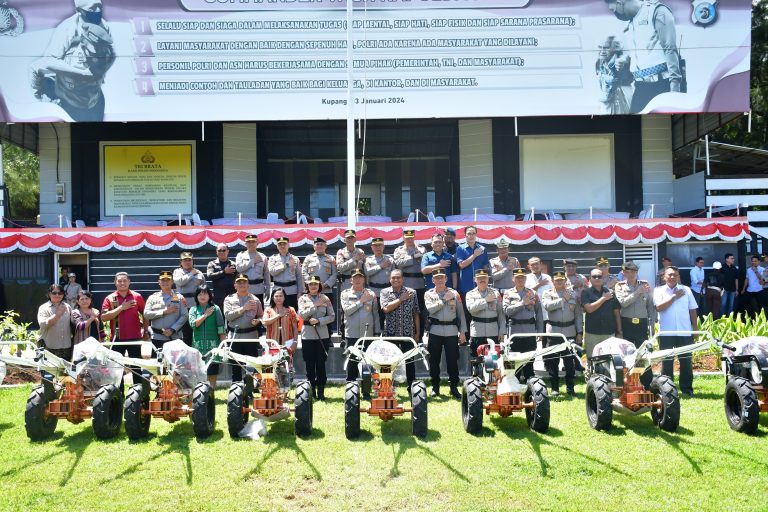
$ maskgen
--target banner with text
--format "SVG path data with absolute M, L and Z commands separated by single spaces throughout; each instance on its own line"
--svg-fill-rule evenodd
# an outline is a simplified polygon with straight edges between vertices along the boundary
M 751 0 L 429 0 L 354 0 L 351 26 L 346 26 L 346 0 L 4 0 L 0 5 L 0 121 L 306 120 L 347 118 L 348 60 L 352 65 L 352 100 L 356 117 L 391 118 L 585 115 L 663 112 L 736 112 L 749 110 Z M 351 59 L 346 51 L 350 35 Z
M 178 214 L 189 215 L 195 211 L 193 202 L 193 183 L 194 149 L 193 144 L 158 144 L 138 145 L 102 143 L 103 175 L 103 216 L 114 217 L 121 215 L 134 216 L 174 216 Z

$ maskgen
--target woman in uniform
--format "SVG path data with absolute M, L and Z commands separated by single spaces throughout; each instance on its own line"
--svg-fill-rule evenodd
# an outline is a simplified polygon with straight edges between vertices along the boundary
M 307 283 L 308 292 L 299 299 L 299 313 L 304 323 L 302 331 L 302 353 L 306 366 L 307 377 L 313 389 L 313 397 L 325 401 L 324 390 L 327 380 L 326 371 L 327 353 L 331 345 L 328 327 L 335 319 L 335 314 L 330 299 L 320 292 L 321 282 L 317 276 L 311 276 Z

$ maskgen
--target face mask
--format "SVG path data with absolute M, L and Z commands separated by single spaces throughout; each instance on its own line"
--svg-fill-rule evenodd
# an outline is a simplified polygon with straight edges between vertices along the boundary
M 84 21 L 91 24 L 100 25 L 102 21 L 102 15 L 101 11 L 80 11 L 81 16 L 82 16 Z

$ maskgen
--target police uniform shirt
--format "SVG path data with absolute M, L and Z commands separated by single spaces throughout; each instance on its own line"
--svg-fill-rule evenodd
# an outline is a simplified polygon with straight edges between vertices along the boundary
M 556 333 L 560 333 L 569 338 L 575 337 L 577 333 L 583 332 L 583 319 L 581 307 L 575 292 L 568 290 L 560 292 L 553 288 L 545 292 L 541 299 L 542 307 L 548 312 L 548 323 L 546 332 Z M 571 295 L 568 299 L 564 298 L 567 292 Z
M 357 247 L 355 247 L 353 251 L 349 251 L 346 246 L 340 249 L 339 249 L 336 255 L 336 265 L 338 274 L 342 279 L 342 291 L 351 287 L 351 280 L 350 280 L 352 272 L 355 269 L 363 270 L 365 258 L 365 254 L 363 250 Z
M 466 332 L 466 322 L 463 309 L 458 292 L 450 288 L 446 288 L 443 292 L 438 292 L 435 288 L 426 291 L 424 299 L 430 322 L 429 333 L 441 336 L 456 336 L 461 332 Z
M 179 338 L 179 332 L 188 320 L 188 309 L 186 303 L 178 293 L 174 292 L 167 294 L 161 291 L 152 294 L 146 301 L 144 312 L 144 318 L 150 322 L 152 333 L 152 339 L 162 341 L 166 341 Z M 174 313 L 164 315 L 165 309 L 172 305 L 177 306 L 178 310 Z M 171 337 L 166 337 L 162 332 L 163 329 L 172 329 L 174 332 Z
M 416 245 L 411 249 L 403 245 L 395 249 L 394 254 L 394 258 L 395 264 L 398 269 L 402 270 L 404 279 L 404 285 L 415 290 L 421 290 L 425 288 L 425 282 L 423 273 L 421 271 L 421 258 L 414 257 L 418 252 L 423 257 L 425 250 L 422 246 Z
M 580 304 L 581 293 L 584 288 L 588 286 L 588 279 L 583 274 L 577 273 L 572 274 L 574 275 L 566 275 L 568 281 L 567 286 L 575 292 L 577 300 Z
M 270 288 L 270 275 L 267 269 L 267 256 L 259 251 L 250 252 L 246 250 L 237 254 L 235 264 L 237 272 L 248 277 L 249 283 L 249 293 L 256 295 L 264 295 Z
M 631 69 L 637 81 L 656 81 L 659 77 L 670 79 L 671 92 L 678 92 L 682 76 L 677 48 L 676 34 L 674 18 L 670 9 L 658 0 L 644 0 L 633 18 L 629 21 L 625 30 L 625 43 L 624 47 L 631 57 Z
M 466 295 L 467 308 L 472 317 L 470 323 L 470 337 L 490 337 L 503 336 L 505 328 L 505 320 L 502 303 L 503 303 L 503 295 L 498 290 L 488 287 L 483 293 L 477 288 L 470 290 Z M 489 295 L 493 295 L 497 299 L 491 302 L 486 301 Z
M 337 272 L 335 260 L 332 256 L 325 254 L 320 256 L 316 252 L 305 257 L 302 267 L 302 276 L 305 284 L 312 275 L 316 276 L 320 279 L 322 287 L 321 291 L 326 293 L 330 292 L 336 282 Z
M 357 338 L 365 336 L 373 336 L 379 329 L 379 311 L 378 302 L 374 290 L 366 288 L 358 292 L 351 288 L 342 291 L 340 300 L 342 309 L 345 317 L 344 332 L 345 337 L 350 338 Z M 364 304 L 361 300 L 364 292 L 373 298 L 370 302 Z
M 330 336 L 327 326 L 333 322 L 335 318 L 335 314 L 329 298 L 325 294 L 319 293 L 314 296 L 307 294 L 302 295 L 298 302 L 299 309 L 298 314 L 302 317 L 304 323 L 301 336 L 303 340 L 309 340 L 328 339 Z M 309 322 L 311 318 L 316 318 L 320 322 L 313 326 Z
M 278 253 L 270 256 L 268 259 L 268 271 L 270 275 L 272 288 L 279 287 L 283 288 L 286 295 L 296 295 L 304 291 L 304 284 L 301 266 L 297 258 L 289 253 L 284 256 Z M 292 270 L 289 263 L 292 259 L 296 265 Z
M 619 281 L 619 279 L 617 275 L 608 273 L 606 277 L 604 277 L 604 281 L 603 285 L 608 288 L 612 290 L 613 290 L 615 286 Z
M 524 288 L 519 291 L 515 288 L 506 291 L 504 295 L 503 307 L 506 317 L 512 320 L 511 333 L 540 333 L 544 331 L 543 317 L 540 300 L 534 291 L 528 288 Z M 523 301 L 526 296 L 533 300 L 533 304 L 525 305 Z
M 516 257 L 508 256 L 504 261 L 498 256 L 490 260 L 490 266 L 493 283 L 493 287 L 503 292 L 514 287 L 512 270 L 519 267 L 519 261 Z M 512 265 L 510 268 L 510 261 Z
M 367 279 L 367 284 L 373 291 L 377 298 L 380 296 L 381 290 L 389 286 L 390 275 L 395 266 L 394 259 L 388 255 L 383 254 L 379 257 L 373 255 L 366 258 L 364 265 L 364 272 Z M 390 263 L 385 269 L 382 265 L 386 260 Z
M 194 294 L 196 289 L 203 284 L 205 284 L 205 275 L 199 270 L 193 267 L 192 269 L 188 271 L 180 267 L 173 270 L 173 281 L 176 287 L 177 292 L 188 298 L 194 298 Z
M 644 281 L 639 280 L 633 285 L 626 281 L 619 281 L 615 287 L 615 296 L 621 306 L 620 315 L 625 318 L 641 318 L 648 319 L 655 323 L 656 311 L 653 301 L 653 287 L 647 293 L 643 291 Z
M 249 293 L 241 297 L 235 293 L 226 297 L 224 304 L 224 316 L 227 321 L 228 328 L 231 332 L 235 332 L 235 337 L 240 337 L 241 334 L 243 338 L 251 338 L 257 336 L 252 335 L 255 326 L 251 324 L 254 318 L 260 319 L 263 315 L 263 307 L 258 298 L 254 295 Z M 241 309 L 251 300 L 258 302 L 259 306 L 256 311 L 246 310 Z M 240 334 L 236 331 L 248 331 Z

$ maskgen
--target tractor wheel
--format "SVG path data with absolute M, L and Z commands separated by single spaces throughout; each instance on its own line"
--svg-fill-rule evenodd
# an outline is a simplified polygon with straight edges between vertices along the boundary
M 345 436 L 349 439 L 354 439 L 360 436 L 360 388 L 358 382 L 347 382 L 345 390 L 344 410 Z
M 149 414 L 142 414 L 142 409 L 146 410 L 149 409 L 149 395 L 144 395 L 142 384 L 134 384 L 129 390 L 124 403 L 124 410 L 125 430 L 129 439 L 136 440 L 146 436 L 148 433 L 152 416 Z
M 478 378 L 468 378 L 463 384 L 461 405 L 462 411 L 462 418 L 465 431 L 472 434 L 476 434 L 480 432 L 482 428 L 484 408 L 483 403 L 482 390 Z
M 46 395 L 44 387 L 41 385 L 34 388 L 28 398 L 25 411 L 25 424 L 26 432 L 29 438 L 34 441 L 41 441 L 51 436 L 54 432 L 56 428 L 58 418 L 51 416 L 46 417 L 45 413 L 50 400 Z
M 295 408 L 295 432 L 297 436 L 304 437 L 311 436 L 312 432 L 313 418 L 313 402 L 310 382 L 305 379 L 297 383 L 294 402 Z
M 649 389 L 661 400 L 662 404 L 661 409 L 651 408 L 651 415 L 654 423 L 663 430 L 674 433 L 679 425 L 680 413 L 680 401 L 676 385 L 669 377 L 662 375 L 654 377 Z
M 242 383 L 234 383 L 230 386 L 227 402 L 227 421 L 229 433 L 232 438 L 238 438 L 239 434 L 245 426 L 248 421 L 248 413 L 243 412 L 243 407 L 249 406 L 249 397 L 245 396 L 245 385 Z
M 428 420 L 427 395 L 426 384 L 422 381 L 418 380 L 413 382 L 410 389 L 411 393 L 411 397 L 412 411 L 411 415 L 412 423 L 412 435 L 424 438 L 428 432 Z
M 92 425 L 95 436 L 100 439 L 106 439 L 114 437 L 118 435 L 122 424 L 123 416 L 123 396 L 120 389 L 111 383 L 110 385 L 102 386 L 94 398 L 92 406 Z
M 603 375 L 595 374 L 587 381 L 586 388 L 586 411 L 589 424 L 594 430 L 609 430 L 612 425 L 612 415 L 613 411 L 612 407 L 613 397 L 611 390 L 610 380 Z
M 525 403 L 533 402 L 534 406 L 532 409 L 527 408 L 525 409 L 527 421 L 530 429 L 542 433 L 546 432 L 549 428 L 550 416 L 550 405 L 547 388 L 542 379 L 538 378 L 533 378 L 528 380 L 524 398 Z
M 213 432 L 215 428 L 215 406 L 214 391 L 209 382 L 201 382 L 195 388 L 192 395 L 192 404 L 193 408 L 191 418 L 195 435 L 199 438 L 204 438 L 210 436 Z
M 724 402 L 726 417 L 730 428 L 738 432 L 749 434 L 754 434 L 757 430 L 759 422 L 759 406 L 756 393 L 749 380 L 739 377 L 730 377 L 725 388 Z

